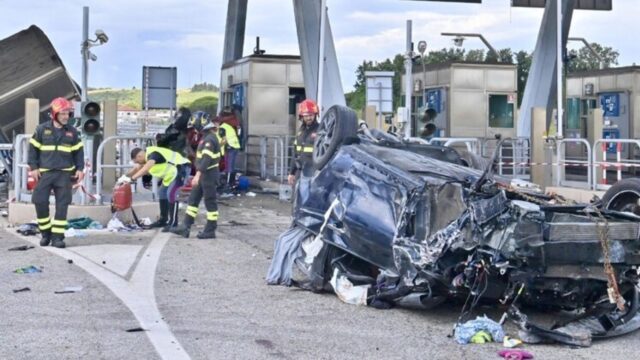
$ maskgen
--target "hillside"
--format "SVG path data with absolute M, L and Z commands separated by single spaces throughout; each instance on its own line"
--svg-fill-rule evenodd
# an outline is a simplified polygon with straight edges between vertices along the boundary
M 113 100 L 117 100 L 119 105 L 126 105 L 138 109 L 142 109 L 141 100 L 141 89 L 122 89 L 104 88 L 89 91 L 89 98 L 94 101 Z M 215 102 L 217 105 L 218 92 L 210 91 L 201 91 L 193 92 L 189 89 L 178 89 L 178 94 L 177 103 L 179 107 L 182 106 L 190 107 L 193 102 L 199 99 L 210 97 L 215 98 Z

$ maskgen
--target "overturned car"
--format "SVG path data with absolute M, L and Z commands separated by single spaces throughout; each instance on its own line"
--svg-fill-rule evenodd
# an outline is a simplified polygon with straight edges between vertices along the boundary
M 292 227 L 279 237 L 267 279 L 268 284 L 291 285 L 314 291 L 334 291 L 344 302 L 386 308 L 397 306 L 421 309 L 433 308 L 447 300 L 459 300 L 466 315 L 480 302 L 508 305 L 508 316 L 534 339 L 589 347 L 593 338 L 621 335 L 640 328 L 638 280 L 640 260 L 640 218 L 635 213 L 640 195 L 640 182 L 634 179 L 613 187 L 602 200 L 589 204 L 569 204 L 530 188 L 524 188 L 492 174 L 492 161 L 483 168 L 475 169 L 468 156 L 461 156 L 455 149 L 403 141 L 391 135 L 359 127 L 354 113 L 346 107 L 334 106 L 324 115 L 315 145 L 314 160 L 317 170 L 312 178 L 300 180 Z M 534 306 L 571 312 L 575 317 L 550 329 L 534 324 L 519 310 L 520 306 Z

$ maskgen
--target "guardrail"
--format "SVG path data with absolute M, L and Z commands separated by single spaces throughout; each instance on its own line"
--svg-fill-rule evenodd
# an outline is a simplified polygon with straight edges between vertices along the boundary
M 433 138 L 428 141 L 429 144 L 436 145 L 435 143 L 441 143 L 437 145 L 439 145 L 451 147 L 451 146 L 460 144 L 464 144 L 469 152 L 476 154 L 480 154 L 480 139 L 476 138 Z
M 557 162 L 556 166 L 558 175 L 557 182 L 557 186 L 564 186 L 580 188 L 592 189 L 593 185 L 592 170 L 593 172 L 592 153 L 592 149 L 590 144 L 586 139 L 578 138 L 567 138 L 557 141 Z M 586 160 L 582 160 L 581 157 L 575 158 L 567 158 L 566 149 L 566 144 L 569 143 L 584 145 L 586 149 Z M 586 182 L 571 180 L 572 181 L 566 179 L 566 168 L 569 167 L 586 168 L 587 172 L 587 177 Z
M 13 153 L 14 145 L 11 143 L 0 143 L 0 160 L 5 170 L 8 174 L 10 180 L 13 176 Z
M 616 172 L 616 180 L 618 181 L 622 179 L 622 168 L 633 168 L 640 167 L 640 160 L 628 159 L 624 159 L 625 162 L 622 161 L 623 144 L 635 145 L 640 151 L 640 140 L 630 139 L 599 139 L 594 142 L 593 148 L 594 150 L 592 155 L 593 159 L 592 163 L 593 169 L 593 186 L 594 190 L 606 190 L 611 186 L 607 184 L 607 174 L 608 168 L 615 168 Z M 608 151 L 608 144 L 615 144 L 616 150 L 616 161 L 608 161 L 607 157 Z M 598 160 L 598 151 L 595 151 L 600 145 L 602 149 L 602 160 Z M 601 172 L 602 176 L 599 183 L 597 178 L 600 169 L 597 168 L 601 168 Z M 630 154 L 634 152 L 631 150 Z
M 13 175 L 13 182 L 15 198 L 17 202 L 26 201 L 30 201 L 31 199 L 30 195 L 27 190 L 28 171 L 29 167 L 27 161 L 28 159 L 29 141 L 32 135 L 20 134 L 15 137 L 14 144 Z
M 495 151 L 498 151 L 498 174 L 524 180 L 530 180 L 530 174 L 531 159 L 530 152 L 530 142 L 528 138 L 518 137 L 520 138 L 508 138 L 498 144 L 501 146 Z
M 126 169 L 131 168 L 129 157 L 130 151 L 137 147 L 145 148 L 148 146 L 155 144 L 155 137 L 143 135 L 135 135 L 133 136 L 112 136 L 104 139 L 97 149 L 96 162 L 96 202 L 101 205 L 103 201 L 102 187 L 104 182 L 103 177 L 103 169 Z M 115 141 L 116 160 L 116 164 L 104 164 L 103 160 L 106 143 Z M 157 192 L 157 181 L 152 181 L 153 197 Z M 142 179 L 138 179 L 135 189 L 143 187 Z

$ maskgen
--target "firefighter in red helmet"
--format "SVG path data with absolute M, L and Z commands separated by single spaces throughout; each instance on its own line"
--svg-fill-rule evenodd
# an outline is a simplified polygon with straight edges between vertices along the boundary
M 290 185 L 296 185 L 294 193 L 294 203 L 293 210 L 294 213 L 308 193 L 309 184 L 314 171 L 312 158 L 314 143 L 316 138 L 319 125 L 318 120 L 319 110 L 317 105 L 314 101 L 307 99 L 298 104 L 298 116 L 301 122 L 294 144 L 294 152 L 291 160 L 288 181 Z
M 298 104 L 298 117 L 302 121 L 294 143 L 294 156 L 292 157 L 288 179 L 289 185 L 294 185 L 297 175 L 311 176 L 313 171 L 312 160 L 313 147 L 319 124 L 317 120 L 319 112 L 317 104 L 314 101 L 307 99 Z
M 36 211 L 38 226 L 42 236 L 40 246 L 46 246 L 50 244 L 55 247 L 65 248 L 64 235 L 67 224 L 67 215 L 68 207 L 72 200 L 72 191 L 73 183 L 82 181 L 83 177 L 84 161 L 83 143 L 77 130 L 72 126 L 68 125 L 70 114 L 73 110 L 73 106 L 67 99 L 60 97 L 51 101 L 51 121 L 40 124 L 36 129 L 30 141 L 28 160 L 30 175 L 38 182 L 33 192 L 32 198 Z M 52 221 L 49 212 L 49 197 L 52 189 L 55 197 L 55 214 Z

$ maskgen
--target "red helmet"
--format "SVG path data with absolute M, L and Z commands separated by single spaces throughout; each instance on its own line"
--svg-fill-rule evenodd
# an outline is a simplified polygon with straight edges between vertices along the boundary
M 51 116 L 53 120 L 57 120 L 56 117 L 59 112 L 64 111 L 71 111 L 73 110 L 73 106 L 71 102 L 66 99 L 62 97 L 58 97 L 58 98 L 53 99 L 50 106 L 51 108 Z
M 319 111 L 317 104 L 312 100 L 308 99 L 305 100 L 298 104 L 298 112 L 299 116 L 310 115 L 318 115 Z

